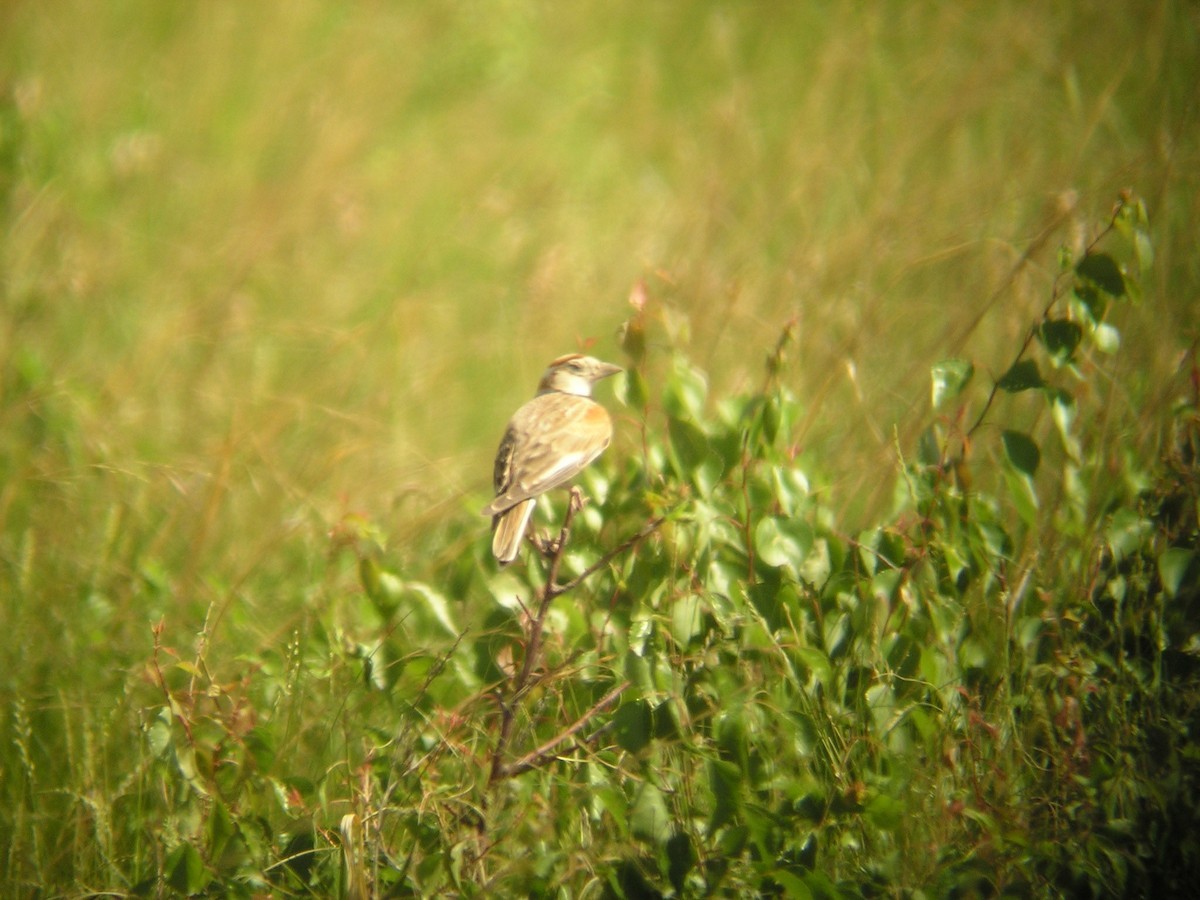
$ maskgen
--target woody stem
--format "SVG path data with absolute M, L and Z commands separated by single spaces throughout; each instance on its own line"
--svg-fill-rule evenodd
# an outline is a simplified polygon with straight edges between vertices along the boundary
M 545 618 L 551 603 L 564 590 L 557 583 L 557 575 L 569 536 L 571 524 L 576 511 L 581 507 L 581 500 L 577 489 L 573 487 L 562 526 L 551 557 L 545 586 L 542 590 L 537 610 L 531 621 L 529 634 L 521 667 L 512 684 L 512 690 L 509 702 L 504 702 L 497 744 L 493 754 L 491 770 L 489 781 L 494 782 L 509 774 L 503 763 L 504 754 L 510 739 L 515 713 L 511 702 L 521 695 L 528 684 L 541 650 L 541 643 Z

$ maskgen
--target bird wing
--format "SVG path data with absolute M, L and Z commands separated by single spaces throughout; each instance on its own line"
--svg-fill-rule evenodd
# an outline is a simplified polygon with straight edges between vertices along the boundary
M 574 395 L 554 393 L 539 396 L 519 409 L 510 421 L 497 455 L 494 478 L 497 497 L 482 511 L 484 515 L 496 515 L 524 500 L 540 495 L 570 480 L 598 456 L 610 443 L 612 431 L 611 419 L 604 408 L 590 399 Z

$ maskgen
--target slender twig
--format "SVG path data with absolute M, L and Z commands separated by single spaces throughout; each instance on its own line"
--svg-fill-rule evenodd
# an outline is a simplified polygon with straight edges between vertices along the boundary
M 1062 284 L 1065 273 L 1060 273 L 1053 286 L 1050 299 L 1042 314 L 1041 320 L 1031 327 L 1008 370 L 1021 361 L 1037 334 L 1039 328 L 1046 319 L 1063 294 Z M 999 381 L 995 380 L 986 400 L 974 423 L 965 433 L 968 440 L 982 424 L 999 390 Z M 1117 220 L 1121 213 L 1123 205 L 1118 205 L 1109 223 L 1084 249 L 1085 258 L 1116 226 Z
M 554 597 L 570 591 L 595 572 L 606 565 L 617 556 L 639 543 L 663 525 L 667 519 L 668 515 L 662 515 L 652 520 L 636 533 L 608 552 L 578 575 L 566 583 L 554 586 Z
M 555 751 L 558 746 L 583 729 L 592 718 L 612 703 L 630 686 L 631 682 L 626 680 L 606 694 L 569 727 L 539 747 L 509 765 L 501 766 L 499 772 L 493 776 L 493 781 L 498 777 L 513 777 L 540 766 L 557 755 Z
M 627 681 L 612 691 L 588 711 L 576 723 L 546 744 L 507 766 L 503 761 L 511 739 L 516 716 L 516 702 L 528 688 L 541 654 L 544 623 L 553 600 L 576 587 L 620 554 L 630 549 L 656 530 L 666 521 L 667 515 L 657 517 L 573 578 L 564 583 L 558 583 L 560 566 L 567 547 L 574 515 L 582 508 L 582 498 L 577 489 L 573 488 L 558 538 L 542 547 L 549 559 L 546 582 L 540 592 L 536 610 L 530 618 L 529 633 L 522 662 L 505 695 L 496 694 L 501 709 L 499 731 L 492 757 L 489 783 L 524 772 L 539 765 L 549 757 L 553 748 L 579 730 L 602 709 L 616 699 L 629 686 Z

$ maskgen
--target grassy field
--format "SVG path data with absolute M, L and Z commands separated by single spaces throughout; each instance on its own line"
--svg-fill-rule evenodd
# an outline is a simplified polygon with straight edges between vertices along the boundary
M 611 783 L 629 790 L 630 826 L 609 843 L 562 845 L 570 863 L 533 872 L 501 838 L 482 853 L 459 831 L 475 818 L 547 852 L 564 834 L 535 824 L 562 796 L 488 792 L 486 684 L 502 672 L 484 665 L 445 688 L 438 673 L 484 647 L 506 595 L 537 588 L 538 574 L 493 576 L 482 519 L 497 437 L 550 358 L 580 348 L 628 364 L 617 332 L 639 290 L 649 299 L 649 413 L 625 399 L 602 485 L 641 487 L 637 498 L 610 496 L 614 517 L 649 490 L 631 474 L 665 435 L 684 354 L 708 388 L 696 420 L 762 385 L 764 364 L 788 322 L 786 439 L 816 490 L 807 514 L 834 538 L 892 526 L 898 478 L 931 421 L 929 367 L 947 356 L 974 360 L 973 416 L 1045 309 L 1061 266 L 1105 228 L 1120 190 L 1132 189 L 1149 210 L 1140 302 L 1113 311 L 1122 346 L 1072 382 L 1096 416 L 1077 425 L 1115 483 L 1146 486 L 1194 367 L 1200 288 L 1200 11 L 1188 2 L 1027 4 L 691 3 L 158 3 L 8 2 L 0 10 L 0 880 L 9 896 L 197 892 L 353 894 L 361 885 L 338 868 L 353 839 L 337 833 L 343 814 L 378 823 L 398 789 L 377 763 L 450 745 L 462 766 L 422 769 L 424 819 L 399 836 L 375 833 L 374 889 L 518 892 L 521 883 L 651 896 L 652 884 L 622 873 L 619 847 L 666 845 L 638 777 Z M 839 830 L 830 882 L 899 894 L 937 883 L 937 865 L 881 863 Z M 978 439 L 979 487 L 1002 491 L 1000 432 L 1012 420 L 1053 427 L 1026 394 L 1002 394 Z M 427 610 L 399 623 L 372 571 L 429 589 Z M 402 632 L 413 661 L 399 682 L 380 679 L 372 655 Z M 1112 534 L 1112 507 L 1095 491 L 1073 540 Z M 1052 504 L 1019 527 L 1026 547 L 1058 541 Z M 1067 565 L 1042 578 L 1047 597 L 1083 591 Z M 423 728 L 404 726 L 403 690 L 421 698 Z M 597 700 L 564 675 L 562 710 Z M 890 832 L 902 810 L 876 808 L 867 824 Z M 399 865 L 411 838 L 433 862 Z M 697 884 L 662 876 L 681 895 L 698 893 Z M 774 875 L 779 891 L 818 890 Z

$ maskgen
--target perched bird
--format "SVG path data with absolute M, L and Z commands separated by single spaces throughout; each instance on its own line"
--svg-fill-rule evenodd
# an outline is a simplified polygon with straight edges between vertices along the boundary
M 543 373 L 535 398 L 518 409 L 509 422 L 497 452 L 494 467 L 495 499 L 482 510 L 483 515 L 493 517 L 493 555 L 504 566 L 516 558 L 537 497 L 575 477 L 609 445 L 613 428 L 608 411 L 590 398 L 593 383 L 621 371 L 620 367 L 587 356 L 572 354 L 556 358 Z

